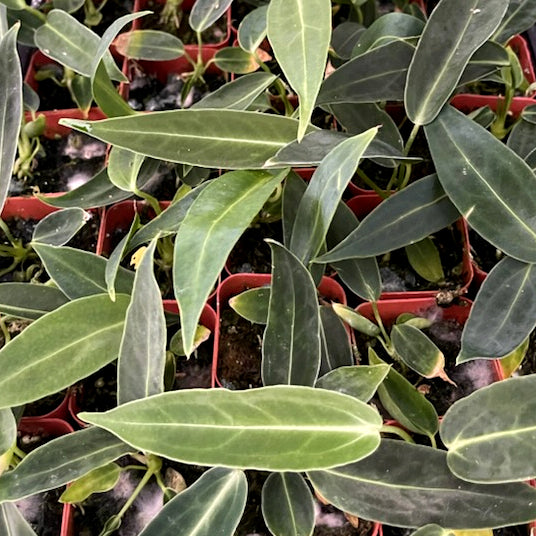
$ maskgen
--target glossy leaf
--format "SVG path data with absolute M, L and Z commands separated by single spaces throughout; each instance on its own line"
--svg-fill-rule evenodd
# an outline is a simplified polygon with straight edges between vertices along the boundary
M 17 146 L 22 116 L 22 84 L 23 86 L 21 68 L 16 46 L 19 26 L 17 23 L 0 38 L 0 72 L 4 74 L 0 78 L 0 199 L 0 208 L 3 207 L 8 190 L 17 153 Z
M 6 501 L 13 501 L 27 497 L 33 494 L 62 486 L 86 474 L 93 469 L 116 459 L 132 451 L 131 447 L 124 443 L 108 432 L 96 427 L 89 427 L 50 441 L 28 454 L 24 459 L 15 469 L 0 476 L 0 503 Z
M 525 162 L 494 136 L 459 112 L 447 106 L 434 122 L 424 127 L 441 185 L 450 199 L 471 226 L 485 239 L 512 257 L 528 262 L 536 261 L 536 194 L 536 178 Z
M 445 277 L 438 249 L 431 238 L 428 237 L 405 247 L 405 251 L 411 266 L 415 271 L 419 275 L 426 280 L 432 282 L 438 282 Z
M 498 70 L 499 67 L 509 66 L 510 62 L 508 58 L 508 54 L 504 47 L 492 41 L 486 41 L 483 45 L 478 48 L 471 58 L 464 71 L 461 78 L 458 83 L 458 87 L 482 79 Z
M 320 308 L 320 316 L 321 358 L 319 375 L 322 375 L 338 367 L 352 365 L 354 362 L 350 339 L 342 322 L 329 305 L 322 305 Z
M 308 387 L 281 385 L 241 391 L 194 389 L 165 393 L 124 405 L 105 413 L 81 413 L 79 417 L 111 431 L 137 448 L 187 463 L 282 471 L 299 471 L 314 467 L 325 467 L 366 456 L 378 447 L 381 417 L 376 411 L 358 400 L 341 394 Z
M 108 292 L 105 275 L 107 260 L 103 257 L 84 251 L 67 247 L 58 247 L 34 243 L 33 247 L 40 257 L 50 277 L 65 294 L 71 299 Z M 118 293 L 130 294 L 134 277 L 134 273 L 121 267 L 117 275 L 115 288 Z
M 89 375 L 115 359 L 118 354 L 128 297 L 118 296 L 115 303 L 110 301 L 108 296 L 98 295 L 79 299 L 68 303 L 34 322 L 8 344 L 0 350 L 0 365 L 3 372 L 0 381 L 0 408 L 11 407 L 33 401 L 58 391 Z M 69 325 L 69 330 L 60 331 L 65 325 Z
M 268 29 L 268 37 L 276 58 L 288 82 L 298 95 L 300 104 L 299 111 L 300 122 L 297 138 L 301 141 L 307 130 L 324 75 L 331 35 L 331 2 L 327 0 L 272 0 L 268 7 L 267 19 Z
M 65 294 L 56 288 L 44 285 L 25 283 L 2 283 L 0 286 L 0 312 L 8 315 L 31 320 L 39 318 L 49 312 L 54 310 L 68 302 L 69 300 Z
M 300 202 L 294 223 L 290 246 L 290 250 L 307 266 L 312 258 L 316 256 L 322 246 L 340 200 L 360 161 L 365 151 L 377 132 L 377 127 L 343 141 L 325 157 L 315 172 Z
M 502 0 L 452 0 L 440 2 L 430 15 L 416 49 L 408 70 L 404 99 L 407 113 L 413 124 L 426 125 L 435 119 L 457 85 L 465 68 L 474 52 L 490 37 L 498 26 L 508 5 Z M 449 21 L 448 30 L 445 26 L 445 20 Z
M 315 518 L 314 501 L 310 489 L 302 476 L 296 473 L 271 473 L 263 484 L 261 501 L 263 517 L 268 528 L 273 536 L 312 536 L 315 524 Z
M 135 30 L 118 35 L 114 42 L 116 49 L 121 55 L 134 59 L 142 60 L 163 61 L 175 59 L 184 55 L 184 45 L 180 39 L 169 33 L 163 31 L 153 30 Z
M 227 10 L 231 4 L 232 0 L 220 0 L 216 2 L 212 0 L 196 0 L 189 17 L 189 24 L 193 30 L 199 33 L 204 31 L 217 21 Z
M 432 437 L 437 433 L 439 425 L 438 415 L 433 405 L 401 374 L 394 369 L 390 368 L 384 381 L 378 388 L 378 395 L 382 404 L 391 417 L 407 429 L 414 432 Z M 368 352 L 369 364 L 378 366 L 382 365 L 386 366 L 373 349 L 369 348 Z
M 448 468 L 446 461 L 447 453 L 441 450 L 394 440 L 382 440 L 380 447 L 370 456 L 359 462 L 327 470 L 307 473 L 313 485 L 328 501 L 339 509 L 359 517 L 401 527 L 418 527 L 432 523 L 456 529 L 479 529 L 523 523 L 533 518 L 536 490 L 523 483 L 500 485 L 481 485 L 469 483 L 455 477 Z
M 28 522 L 26 521 L 18 507 L 14 504 L 8 503 L 0 505 L 0 532 L 6 536 L 37 536 Z
M 536 377 L 530 376 L 512 378 L 481 389 L 455 403 L 445 414 L 440 431 L 441 437 L 448 449 L 447 462 L 452 472 L 460 477 L 473 482 L 491 483 L 521 481 L 536 477 L 536 466 L 534 452 L 536 423 L 534 408 L 535 402 L 532 393 L 536 384 Z
M 507 10 L 499 26 L 494 33 L 493 39 L 501 43 L 505 43 L 508 39 L 516 34 L 520 34 L 524 31 L 529 29 L 536 21 L 536 4 L 531 0 L 510 0 Z
M 17 423 L 14 415 L 10 408 L 6 408 L 1 410 L 0 411 L 0 456 L 8 451 L 16 444 L 17 436 Z M 0 471 L 2 469 L 0 465 Z
M 61 246 L 67 243 L 85 224 L 91 218 L 90 214 L 79 208 L 68 208 L 63 210 L 53 212 L 38 222 L 34 229 L 33 236 L 33 241 L 54 246 Z
M 109 76 L 103 63 L 101 62 L 98 67 L 93 80 L 92 92 L 96 103 L 109 118 L 135 114 L 134 110 L 127 103 L 119 94 L 116 88 L 111 81 Z
M 96 122 L 62 119 L 60 123 L 86 133 L 103 141 L 153 158 L 199 166 L 232 169 L 248 169 L 260 167 L 281 148 L 296 138 L 298 122 L 290 118 L 247 111 L 231 110 L 194 110 L 169 111 L 103 120 Z
M 245 507 L 247 496 L 247 480 L 245 474 L 240 471 L 217 467 L 207 471 L 192 485 L 169 501 L 159 513 L 140 534 L 140 536 L 211 536 L 215 534 L 222 536 L 232 536 L 239 522 Z
M 131 192 L 135 191 L 137 184 L 137 178 L 144 160 L 145 156 L 117 147 L 112 147 L 109 153 L 108 162 L 108 176 L 111 182 L 119 189 Z
M 284 242 L 285 246 L 289 247 L 291 239 L 292 231 L 298 207 L 302 197 L 307 187 L 306 183 L 296 172 L 291 171 L 286 178 L 284 182 L 282 198 L 282 222 Z
M 354 47 L 357 43 L 360 37 L 365 30 L 364 26 L 356 22 L 349 21 L 345 21 L 335 27 L 332 32 L 331 46 L 337 57 L 346 60 L 350 59 Z M 332 63 L 336 64 L 332 59 Z
M 502 372 L 504 378 L 507 378 L 513 375 L 513 374 L 519 367 L 523 361 L 527 353 L 529 346 L 530 339 L 528 336 L 515 350 L 500 360 L 500 365 Z
M 269 73 L 259 72 L 240 77 L 210 93 L 191 107 L 191 109 L 223 108 L 225 109 L 246 110 L 255 100 L 264 91 L 276 80 L 276 76 Z
M 248 52 L 253 53 L 259 48 L 267 33 L 267 6 L 259 6 L 246 15 L 239 24 L 238 31 L 238 42 L 241 48 Z
M 54 0 L 53 3 L 54 7 L 70 13 L 74 12 L 81 8 L 84 4 L 84 0 Z
M 508 137 L 507 146 L 523 159 L 532 170 L 534 170 L 536 166 L 536 145 L 535 141 L 536 131 L 536 124 L 527 120 L 522 116 L 520 120 L 515 123 Z
M 356 330 L 369 336 L 374 337 L 378 336 L 380 333 L 380 328 L 374 323 L 353 309 L 343 304 L 333 303 L 332 307 L 335 313 L 346 323 L 351 327 Z
M 388 252 L 418 241 L 435 232 L 453 223 L 460 215 L 458 211 L 442 188 L 437 176 L 434 174 L 417 181 L 385 200 L 364 219 L 357 228 L 332 250 L 316 259 L 315 262 L 332 262 L 350 258 L 370 257 Z
M 235 243 L 288 172 L 284 170 L 276 175 L 261 171 L 245 171 L 229 172 L 210 183 L 196 199 L 188 211 L 178 231 L 175 243 L 173 278 L 175 294 L 181 310 L 181 323 L 184 349 L 190 356 L 195 329 L 204 305 Z M 204 240 L 198 240 L 201 235 Z
M 536 306 L 536 266 L 506 257 L 495 266 L 486 278 L 475 300 L 462 334 L 461 350 L 456 363 L 461 363 L 478 358 L 495 358 L 505 356 L 517 348 L 536 326 L 535 310 Z
M 116 485 L 119 479 L 121 471 L 120 466 L 110 461 L 110 463 L 94 469 L 76 480 L 63 492 L 58 501 L 64 503 L 80 503 L 89 497 L 91 494 L 109 491 Z
M 257 70 L 259 67 L 254 55 L 238 47 L 227 47 L 217 51 L 214 57 L 215 66 L 224 71 L 239 74 L 244 74 L 251 73 Z
M 241 316 L 251 322 L 261 324 L 266 324 L 268 317 L 270 294 L 270 287 L 260 287 L 247 290 L 229 299 L 229 306 Z
M 320 317 L 316 287 L 311 275 L 299 259 L 283 246 L 271 240 L 269 242 L 272 255 L 272 278 L 267 323 L 262 342 L 262 380 L 264 385 L 274 385 L 281 384 L 314 386 L 320 366 L 321 349 L 320 344 Z
M 390 369 L 389 365 L 382 363 L 382 364 L 351 366 L 344 366 L 334 369 L 318 379 L 316 383 L 316 387 L 335 391 L 352 396 L 364 402 L 369 402 L 385 379 Z

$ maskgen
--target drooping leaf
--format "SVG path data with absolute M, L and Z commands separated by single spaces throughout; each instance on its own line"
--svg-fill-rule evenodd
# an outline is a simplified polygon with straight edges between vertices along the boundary
M 415 271 L 419 275 L 426 280 L 432 282 L 438 282 L 444 279 L 445 275 L 443 269 L 439 252 L 433 241 L 430 237 L 427 237 L 405 247 L 405 251 L 411 266 Z
M 232 0 L 220 0 L 216 2 L 212 0 L 196 0 L 189 17 L 189 24 L 194 31 L 199 33 L 204 31 L 217 21 L 227 10 L 231 4 Z
M 339 367 L 353 365 L 354 361 L 350 340 L 342 322 L 329 305 L 322 305 L 320 308 L 320 316 L 321 358 L 319 374 L 322 375 L 330 371 Z
M 204 305 L 218 277 L 233 246 L 286 174 L 287 169 L 276 174 L 260 171 L 242 171 L 230 172 L 211 182 L 195 200 L 186 215 L 178 231 L 175 244 L 173 275 L 175 294 L 181 310 L 181 322 L 184 349 L 190 356 L 195 328 Z M 198 239 L 203 235 L 203 240 Z
M 452 202 L 472 227 L 488 241 L 510 256 L 528 262 L 536 262 L 536 222 L 533 217 L 536 212 L 536 189 L 531 187 L 536 184 L 536 178 L 525 162 L 490 133 L 448 105 L 435 120 L 424 128 L 440 182 Z
M 14 283 L 0 283 L 0 312 L 9 315 L 30 320 L 34 320 L 59 307 L 69 301 L 66 295 L 58 289 L 53 287 L 42 285 L 27 283 Z
M 267 325 L 264 334 L 262 346 L 262 380 L 264 385 L 274 385 L 281 384 L 314 386 L 320 366 L 321 349 L 320 344 L 320 317 L 316 287 L 311 275 L 299 259 L 283 246 L 270 239 L 269 243 L 272 254 L 272 277 Z
M 0 408 L 11 407 L 33 401 L 58 391 L 89 375 L 115 359 L 118 354 L 128 297 L 122 295 L 118 296 L 116 302 L 111 302 L 108 296 L 98 295 L 78 299 L 68 303 L 42 317 L 34 322 L 8 344 L 0 350 L 0 365 L 3 372 L 0 381 Z M 69 330 L 63 329 L 68 324 Z
M 382 440 L 380 447 L 371 455 L 359 462 L 323 471 L 309 472 L 308 475 L 314 487 L 329 501 L 339 509 L 365 519 L 372 519 L 383 523 L 400 527 L 418 527 L 432 523 L 456 529 L 479 529 L 524 523 L 534 517 L 534 502 L 536 498 L 536 490 L 523 483 L 499 485 L 481 485 L 469 483 L 453 476 L 446 462 L 447 453 L 441 450 L 394 440 Z
M 500 43 L 505 43 L 508 39 L 516 34 L 520 34 L 531 27 L 536 21 L 536 4 L 531 0 L 511 0 L 508 4 L 508 8 L 499 26 L 496 30 L 493 36 L 494 40 Z
M 310 490 L 302 475 L 295 473 L 271 473 L 263 484 L 261 501 L 263 518 L 271 533 L 275 536 L 312 536 L 315 524 L 315 518 L 314 501 Z
M 140 536 L 211 536 L 215 534 L 222 536 L 232 536 L 242 516 L 245 507 L 247 496 L 247 480 L 245 474 L 241 471 L 216 467 L 207 471 L 192 485 L 169 501 L 159 513 L 140 534 Z
M 324 75 L 331 35 L 331 2 L 327 0 L 273 0 L 269 3 L 267 17 L 268 37 L 276 58 L 291 87 L 295 90 L 299 97 L 300 106 L 299 111 L 300 122 L 297 136 L 298 140 L 302 139 L 307 130 Z
M 490 271 L 478 293 L 462 333 L 461 350 L 457 358 L 457 364 L 478 358 L 496 358 L 505 356 L 517 348 L 532 331 L 536 325 L 535 309 L 536 305 L 535 287 L 536 281 L 536 268 L 534 264 L 528 264 L 505 257 Z
M 242 391 L 194 389 L 170 392 L 126 404 L 105 413 L 80 413 L 80 418 L 109 430 L 137 448 L 167 457 L 189 463 L 282 471 L 299 471 L 314 467 L 325 467 L 366 456 L 376 449 L 379 442 L 380 417 L 375 410 L 354 398 L 334 392 L 300 386 L 284 386 L 280 385 Z
M 268 317 L 270 294 L 270 287 L 259 287 L 247 290 L 229 299 L 229 306 L 242 317 L 254 323 L 266 324 Z
M 231 72 L 229 73 L 244 74 L 251 73 L 257 70 L 259 66 L 254 55 L 238 47 L 226 47 L 217 51 L 214 57 L 214 61 L 217 67 L 224 71 Z
M 134 111 L 128 104 L 119 94 L 116 87 L 113 84 L 107 72 L 103 62 L 101 62 L 98 67 L 93 80 L 92 93 L 95 101 L 107 117 L 118 117 L 128 115 L 135 115 Z
M 17 423 L 14 414 L 10 408 L 6 408 L 1 410 L 0 411 L 0 456 L 9 450 L 15 445 L 17 438 Z
M 268 6 L 264 5 L 256 8 L 246 15 L 239 24 L 238 31 L 238 41 L 241 48 L 248 52 L 253 53 L 257 50 L 266 36 L 267 32 L 267 14 Z
M 85 224 L 91 218 L 90 214 L 79 208 L 67 208 L 63 210 L 53 212 L 38 222 L 34 229 L 33 236 L 33 241 L 54 246 L 61 246 L 67 243 Z
M 0 530 L 3 535 L 8 536 L 37 536 L 30 524 L 26 521 L 18 507 L 14 504 L 8 503 L 0 504 Z
M 416 49 L 408 70 L 404 99 L 407 113 L 413 124 L 425 125 L 434 120 L 456 87 L 461 76 L 472 55 L 493 33 L 498 26 L 507 8 L 507 3 L 501 0 L 452 0 L 440 2 L 430 15 Z M 445 25 L 445 20 L 449 20 L 448 29 Z
M 109 491 L 116 485 L 119 479 L 121 471 L 120 467 L 115 463 L 111 462 L 96 468 L 76 480 L 63 492 L 58 501 L 64 503 L 80 503 L 89 497 L 91 494 Z
M 143 155 L 124 149 L 115 146 L 110 149 L 108 160 L 108 176 L 110 181 L 119 189 L 131 192 L 135 191 L 137 184 L 137 178 L 145 158 Z
M 0 476 L 0 503 L 7 501 L 13 501 L 27 497 L 36 493 L 62 486 L 82 476 L 92 470 L 118 458 L 132 451 L 131 447 L 124 443 L 108 432 L 96 427 L 88 428 L 65 435 L 48 442 L 30 453 L 23 460 L 15 469 Z
M 134 59 L 140 60 L 163 61 L 176 59 L 184 55 L 184 45 L 179 38 L 167 32 L 156 30 L 134 30 L 119 35 L 114 42 L 116 49 L 121 55 Z
M 448 449 L 447 462 L 452 472 L 464 479 L 472 482 L 491 483 L 521 481 L 536 477 L 536 468 L 534 452 L 536 423 L 535 419 L 533 390 L 536 384 L 536 378 L 531 375 L 507 379 L 481 389 L 455 403 L 445 414 L 440 430 L 441 437 Z

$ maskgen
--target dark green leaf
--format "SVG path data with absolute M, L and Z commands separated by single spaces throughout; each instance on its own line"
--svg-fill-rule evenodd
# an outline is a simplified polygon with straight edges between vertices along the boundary
M 184 45 L 180 39 L 169 33 L 157 30 L 134 30 L 120 34 L 114 42 L 115 47 L 120 54 L 129 58 L 140 60 L 163 61 L 176 59 L 184 55 Z
M 214 57 L 214 61 L 217 67 L 224 71 L 239 74 L 244 74 L 251 73 L 257 70 L 259 66 L 253 54 L 238 47 L 227 47 L 217 51 Z
M 536 5 L 533 0 L 510 0 L 507 10 L 499 26 L 494 33 L 493 38 L 500 43 L 505 43 L 511 37 L 524 31 L 529 29 L 536 21 Z
M 332 33 L 331 46 L 338 57 L 345 60 L 350 59 L 354 47 L 365 29 L 362 25 L 356 22 L 349 21 L 345 21 L 334 28 Z
M 353 354 L 348 334 L 342 322 L 334 312 L 330 306 L 324 305 L 320 307 L 320 315 L 321 357 L 320 370 L 319 374 L 324 374 L 338 367 L 352 365 L 354 364 Z
M 5 536 L 37 536 L 30 525 L 25 519 L 17 506 L 11 503 L 8 503 L 0 505 L 0 531 Z
M 244 17 L 240 23 L 238 29 L 238 41 L 241 48 L 248 52 L 253 53 L 257 50 L 266 36 L 267 30 L 267 12 L 268 6 L 259 6 Z
M 443 269 L 439 252 L 433 241 L 430 237 L 427 237 L 405 247 L 405 251 L 410 265 L 416 273 L 426 280 L 432 282 L 436 283 L 444 279 L 445 275 Z
M 227 10 L 231 4 L 232 0 L 219 0 L 215 2 L 212 0 L 196 0 L 189 17 L 189 24 L 194 31 L 200 33 L 207 29 L 219 19 Z
M 260 287 L 247 290 L 229 299 L 229 306 L 242 317 L 254 323 L 262 324 L 266 324 L 268 316 L 270 293 L 270 287 Z
M 33 236 L 33 241 L 54 246 L 61 246 L 67 243 L 85 224 L 92 216 L 80 208 L 67 208 L 63 210 L 53 212 L 38 222 L 34 229 Z
M 58 289 L 53 287 L 38 284 L 24 283 L 2 283 L 0 286 L 0 312 L 9 315 L 30 320 L 34 320 L 49 312 L 54 310 L 63 305 L 69 301 L 66 295 Z

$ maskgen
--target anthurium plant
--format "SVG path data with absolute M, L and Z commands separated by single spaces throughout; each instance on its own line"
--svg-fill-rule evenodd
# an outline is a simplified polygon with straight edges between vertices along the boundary
M 238 27 L 238 51 L 215 62 L 258 67 L 233 70 L 240 75 L 189 109 L 137 114 L 118 94 L 113 82 L 125 81 L 109 49 L 116 36 L 144 11 L 119 18 L 99 37 L 59 6 L 38 15 L 16 0 L 3 0 L 0 9 L 0 201 L 4 201 L 16 161 L 23 106 L 23 86 L 16 48 L 17 38 L 36 44 L 44 53 L 87 79 L 93 98 L 109 118 L 97 121 L 65 119 L 60 123 L 111 145 L 108 166 L 81 188 L 44 201 L 60 208 L 34 235 L 32 244 L 50 279 L 47 284 L 23 283 L 0 291 L 0 312 L 32 320 L 29 326 L 0 350 L 0 533 L 31 534 L 12 503 L 33 494 L 68 484 L 98 492 L 118 475 L 111 463 L 128 453 L 144 461 L 148 481 L 166 460 L 207 467 L 205 474 L 183 492 L 167 491 L 164 509 L 142 530 L 141 535 L 234 535 L 247 503 L 246 470 L 270 471 L 262 492 L 262 511 L 267 528 L 274 536 L 311 535 L 314 529 L 313 491 L 351 516 L 430 533 L 499 528 L 536 519 L 536 490 L 525 482 L 536 476 L 534 376 L 512 378 L 481 389 L 453 404 L 440 423 L 422 394 L 407 382 L 402 400 L 414 413 L 399 412 L 398 439 L 370 401 L 377 391 L 382 395 L 397 378 L 390 363 L 371 353 L 368 365 L 357 365 L 343 322 L 380 340 L 390 357 L 426 377 L 444 375 L 440 353 L 420 330 L 423 319 L 402 318 L 388 334 L 378 318 L 374 324 L 350 310 L 319 301 L 317 286 L 329 265 L 357 300 L 379 301 L 382 289 L 376 256 L 418 243 L 460 218 L 505 255 L 480 288 L 463 332 L 458 362 L 508 357 L 522 345 L 536 325 L 536 199 L 534 110 L 527 108 L 515 124 L 484 109 L 467 117 L 448 102 L 465 85 L 486 80 L 500 85 L 508 102 L 514 90 L 526 87 L 507 45 L 510 37 L 532 26 L 536 19 L 536 0 L 440 0 L 429 13 L 407 2 L 396 2 L 400 10 L 380 15 L 374 1 L 284 0 L 259 1 Z M 155 273 L 155 250 L 167 248 L 179 310 L 183 353 L 190 357 L 196 348 L 200 315 L 235 243 L 276 196 L 283 228 L 279 240 L 269 240 L 273 268 L 269 292 L 249 294 L 241 303 L 253 318 L 266 324 L 262 344 L 262 387 L 240 391 L 221 389 L 166 390 L 166 318 Z M 48 443 L 23 458 L 15 442 L 19 407 L 70 386 L 112 362 L 117 364 L 117 407 L 105 412 L 80 412 L 88 427 Z M 80 227 L 82 211 L 134 196 L 144 197 L 157 213 L 149 223 L 137 221 L 107 258 L 64 245 Z M 386 199 L 360 223 L 344 202 L 345 189 L 357 175 Z M 168 209 L 146 191 L 155 161 L 169 161 L 180 180 Z M 231 1 L 196 0 L 192 23 L 198 35 Z M 161 40 L 143 44 L 181 51 L 177 41 Z M 123 257 L 135 253 L 136 271 L 121 267 Z M 291 168 L 315 167 L 307 183 Z M 101 534 L 113 534 L 122 516 L 107 523 Z M 413 434 L 428 436 L 427 445 L 415 445 Z M 271 103 L 284 95 L 283 113 Z M 128 34 L 121 42 L 141 44 Z

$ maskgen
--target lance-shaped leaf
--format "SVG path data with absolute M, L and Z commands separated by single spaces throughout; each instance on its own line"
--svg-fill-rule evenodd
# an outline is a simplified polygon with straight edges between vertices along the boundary
M 345 21 L 335 27 L 332 32 L 331 47 L 335 55 L 341 59 L 346 60 L 351 59 L 352 51 L 365 29 L 363 25 L 356 22 Z M 335 65 L 339 64 L 332 60 Z
M 536 325 L 536 266 L 506 257 L 492 269 L 479 291 L 462 334 L 461 351 L 457 358 L 457 364 L 478 358 L 495 358 L 505 356 L 517 348 L 532 331 Z
M 55 246 L 61 246 L 67 243 L 85 224 L 91 218 L 90 214 L 79 208 L 68 208 L 63 210 L 53 212 L 38 222 L 34 229 L 33 236 L 33 241 Z
M 152 30 L 133 30 L 133 31 L 122 33 L 115 39 L 114 43 L 116 50 L 122 55 L 134 59 L 166 61 L 178 58 L 184 55 L 184 45 L 180 39 L 173 35 L 164 31 Z
M 132 451 L 131 447 L 108 432 L 96 427 L 90 427 L 50 441 L 28 454 L 20 464 L 13 470 L 3 474 L 0 478 L 0 503 L 6 501 L 13 501 L 27 497 L 36 493 L 56 488 L 66 484 L 82 476 L 92 470 L 116 459 Z
M 320 306 L 320 318 L 321 356 L 320 369 L 319 374 L 324 374 L 338 367 L 346 366 L 354 364 L 354 360 L 349 336 L 342 322 L 334 312 L 331 307 L 327 305 Z
M 343 393 L 356 398 L 364 402 L 368 402 L 374 395 L 379 387 L 385 379 L 390 369 L 389 365 L 383 363 L 369 366 L 365 365 L 353 366 L 343 366 L 333 370 L 317 380 L 316 387 L 327 389 Z
M 157 239 L 154 239 L 144 253 L 141 261 L 136 271 L 132 293 L 131 301 L 128 307 L 118 361 L 118 404 L 123 404 L 130 401 L 160 393 L 164 388 L 164 373 L 166 353 L 166 321 L 163 309 L 161 293 L 154 272 L 154 253 Z
M 257 70 L 259 66 L 254 54 L 245 51 L 238 47 L 226 47 L 217 51 L 214 57 L 214 64 L 220 69 L 232 73 L 242 74 L 251 73 Z
M 122 295 L 117 297 L 116 302 L 111 302 L 108 296 L 99 295 L 78 299 L 65 305 L 35 321 L 0 351 L 0 365 L 3 372 L 0 381 L 0 408 L 11 407 L 33 401 L 58 391 L 89 375 L 115 359 L 118 354 L 128 297 Z M 69 330 L 63 329 L 68 324 Z
M 8 503 L 0 505 L 0 532 L 6 536 L 37 536 L 33 529 L 25 519 L 18 507 L 15 504 Z
M 341 510 L 363 518 L 401 527 L 417 527 L 432 523 L 456 529 L 475 529 L 496 527 L 527 522 L 534 517 L 534 502 L 536 498 L 536 490 L 523 483 L 496 485 L 481 485 L 470 483 L 455 477 L 450 471 L 446 461 L 447 453 L 441 450 L 394 440 L 382 440 L 380 447 L 370 456 L 359 462 L 323 471 L 307 473 L 313 485 L 328 501 Z
M 511 37 L 524 31 L 529 29 L 536 21 L 536 4 L 531 0 L 511 0 L 508 4 L 508 8 L 499 26 L 496 30 L 493 36 L 494 40 L 500 43 L 504 43 Z
M 119 94 L 116 88 L 111 81 L 111 80 L 102 61 L 98 67 L 93 80 L 92 93 L 96 103 L 108 117 L 116 117 L 135 114 L 134 110 L 127 103 Z
M 91 494 L 105 492 L 111 490 L 117 483 L 121 473 L 121 468 L 115 463 L 111 462 L 94 469 L 76 480 L 63 492 L 58 501 L 64 503 L 80 503 L 89 497 Z
M 298 258 L 281 245 L 271 240 L 269 242 L 272 254 L 272 278 L 268 317 L 262 345 L 262 378 L 264 385 L 288 384 L 314 386 L 319 369 L 321 352 L 320 343 L 320 323 L 319 308 L 316 287 L 311 275 Z
M 184 350 L 190 356 L 196 327 L 204 305 L 235 243 L 288 172 L 284 170 L 277 174 L 261 171 L 238 171 L 228 173 L 211 182 L 195 200 L 186 215 L 179 229 L 175 242 L 173 277 L 175 294 L 181 310 L 181 322 Z
M 259 168 L 280 149 L 296 138 L 298 125 L 298 120 L 285 117 L 238 110 L 177 110 L 108 119 L 95 122 L 61 118 L 60 123 L 88 134 L 103 141 L 153 158 L 203 167 L 233 169 L 244 169 Z
M 259 287 L 247 290 L 229 299 L 229 306 L 242 317 L 254 323 L 266 324 L 268 317 L 270 298 L 270 287 Z
M 473 228 L 488 241 L 512 257 L 528 262 L 536 262 L 536 187 L 536 178 L 525 162 L 494 136 L 461 113 L 447 106 L 434 122 L 424 127 L 440 182 L 452 202 Z
M 231 5 L 232 0 L 220 0 L 216 2 L 212 0 L 196 0 L 189 17 L 189 24 L 193 30 L 199 33 L 204 31 L 220 18 Z
M 493 33 L 498 26 L 507 8 L 507 3 L 502 0 L 450 0 L 440 2 L 430 15 L 416 49 L 408 70 L 404 99 L 407 113 L 413 123 L 421 125 L 427 124 L 434 120 L 456 87 L 468 62 L 473 54 Z M 445 20 L 449 20 L 448 29 L 445 25 Z
M 84 251 L 73 248 L 52 246 L 44 244 L 34 243 L 33 247 L 38 254 L 51 278 L 64 293 L 71 299 L 108 292 L 105 275 L 107 260 L 103 257 Z M 120 267 L 116 279 L 116 292 L 130 294 L 135 273 Z
M 507 482 L 527 480 L 536 476 L 535 438 L 536 434 L 536 403 L 532 394 L 536 385 L 536 377 L 532 376 L 512 378 L 481 389 L 455 403 L 445 414 L 440 430 L 441 438 L 449 450 L 446 460 L 452 472 L 467 481 L 487 483 Z
M 60 290 L 56 288 L 48 286 L 26 283 L 2 283 L 0 286 L 0 312 L 9 315 L 30 320 L 34 320 L 55 309 L 68 302 L 69 300 L 65 294 Z
M 6 408 L 1 410 L 0 411 L 0 456 L 6 452 L 14 446 L 17 438 L 17 423 L 14 415 L 10 408 Z
M 117 147 L 112 147 L 109 153 L 108 162 L 108 175 L 109 179 L 116 187 L 129 192 L 134 192 L 137 186 L 137 178 L 145 158 L 143 155 Z
M 232 536 L 242 516 L 245 507 L 247 496 L 247 480 L 245 474 L 241 471 L 217 467 L 207 471 L 192 485 L 169 501 L 159 513 L 140 534 L 140 536 L 212 536 L 216 534 L 223 536 Z
M 439 420 L 438 415 L 433 405 L 403 376 L 391 367 L 385 379 L 378 389 L 378 394 L 382 404 L 390 415 L 403 426 L 411 431 L 432 437 L 438 432 Z M 373 349 L 369 347 L 368 356 L 370 365 L 386 365 L 379 357 Z
M 241 391 L 195 389 L 165 393 L 126 404 L 105 413 L 81 413 L 78 417 L 108 430 L 139 449 L 188 463 L 281 471 L 299 471 L 315 467 L 327 467 L 369 455 L 378 447 L 381 418 L 375 410 L 356 399 L 339 393 L 301 386 L 284 386 L 280 385 Z
M 268 7 L 267 19 L 268 29 L 268 37 L 276 58 L 289 83 L 299 96 L 299 108 L 300 124 L 298 132 L 298 140 L 302 139 L 306 132 L 324 75 L 331 35 L 331 4 L 329 0 L 272 0 Z
M 381 332 L 380 327 L 353 309 L 343 304 L 333 303 L 332 307 L 335 313 L 347 324 L 354 329 L 371 337 L 377 337 Z
M 536 131 L 536 124 L 528 120 L 522 115 L 520 120 L 515 123 L 508 137 L 507 146 L 523 159 L 533 171 L 536 167 L 536 145 L 535 141 Z
M 427 237 L 417 242 L 406 246 L 405 251 L 410 265 L 416 273 L 426 280 L 432 282 L 438 282 L 445 277 L 438 249 L 431 238 Z
M 314 501 L 310 489 L 302 476 L 296 473 L 271 473 L 263 484 L 261 503 L 263 516 L 267 526 L 274 536 L 312 536 L 315 524 L 315 518 Z
M 238 42 L 241 48 L 251 53 L 253 53 L 259 48 L 267 33 L 267 14 L 268 6 L 261 6 L 248 13 L 242 20 L 238 28 Z
M 0 186 L 0 210 L 3 206 L 11 179 L 13 166 L 17 152 L 17 144 L 22 116 L 22 76 L 20 63 L 16 49 L 17 33 L 20 25 L 16 24 L 0 39 L 0 70 L 3 74 L 0 81 Z
M 365 258 L 385 253 L 416 242 L 453 223 L 460 215 L 458 211 L 442 188 L 437 176 L 434 174 L 419 180 L 384 201 L 361 222 L 358 227 L 333 249 L 315 260 L 315 262 L 333 262 L 353 258 Z
M 325 157 L 315 172 L 300 202 L 294 223 L 290 246 L 290 250 L 307 266 L 312 258 L 318 253 L 325 239 L 328 230 L 343 193 L 356 170 L 365 150 L 376 134 L 378 128 L 372 128 L 363 133 L 343 141 Z

